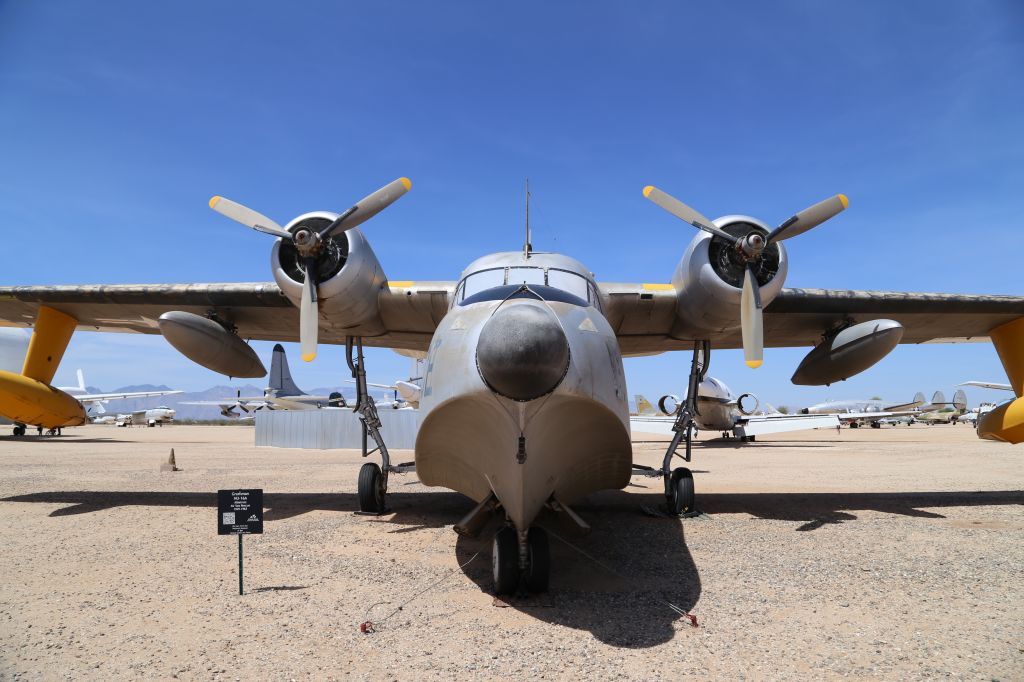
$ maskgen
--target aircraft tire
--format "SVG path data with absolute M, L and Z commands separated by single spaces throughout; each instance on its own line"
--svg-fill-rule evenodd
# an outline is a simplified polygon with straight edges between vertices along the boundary
M 494 582 L 494 589 L 497 594 L 512 594 L 516 589 L 519 581 L 518 546 L 518 540 L 515 528 L 509 525 L 500 529 L 494 537 L 492 545 L 492 574 Z
M 671 496 L 669 502 L 671 514 L 678 515 L 690 513 L 695 510 L 695 491 L 693 477 L 691 471 L 683 466 L 672 471 L 670 482 L 670 490 Z
M 13 431 L 15 436 L 24 436 L 26 431 L 26 427 L 22 426 L 15 426 Z
M 385 509 L 385 493 L 383 476 L 380 468 L 376 463 L 368 462 L 361 466 L 358 478 L 358 499 L 361 512 L 377 514 L 383 513 Z
M 527 537 L 528 551 L 527 567 L 524 577 L 526 585 L 530 592 L 537 593 L 547 592 L 549 587 L 550 567 L 550 551 L 547 533 L 542 527 L 531 527 Z

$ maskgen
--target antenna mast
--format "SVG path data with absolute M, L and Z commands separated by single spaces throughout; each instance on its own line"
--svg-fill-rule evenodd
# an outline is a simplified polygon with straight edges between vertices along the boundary
M 525 232 L 524 253 L 524 257 L 528 259 L 532 250 L 531 235 L 529 219 L 529 203 L 530 199 L 529 182 L 527 177 L 525 185 Z

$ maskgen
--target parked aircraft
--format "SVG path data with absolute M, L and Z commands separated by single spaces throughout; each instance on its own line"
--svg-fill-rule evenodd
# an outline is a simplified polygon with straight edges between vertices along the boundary
M 291 375 L 285 350 L 281 344 L 276 344 L 273 349 L 270 376 L 263 396 L 226 398 L 219 400 L 182 402 L 183 405 L 214 406 L 219 408 L 223 416 L 236 419 L 243 416 L 250 418 L 254 412 L 262 409 L 309 410 L 324 406 L 344 406 L 345 402 L 340 393 L 327 396 L 312 396 L 299 389 Z
M 952 402 L 946 402 L 944 394 L 938 390 L 934 395 L 931 403 L 920 408 L 919 412 L 914 415 L 914 421 L 927 424 L 954 423 L 960 415 L 964 414 L 967 408 L 966 395 L 963 390 L 956 390 Z
M 139 424 L 144 424 L 149 427 L 160 426 L 173 420 L 176 414 L 175 410 L 166 406 L 159 406 L 159 407 L 122 414 L 118 414 L 115 422 L 116 426 L 123 427 Z
M 362 345 L 386 347 L 427 359 L 414 467 L 423 484 L 455 489 L 479 503 L 457 526 L 470 534 L 496 513 L 505 524 L 494 537 L 492 563 L 497 592 L 547 589 L 550 557 L 545 531 L 533 523 L 544 507 L 582 524 L 569 505 L 596 490 L 626 487 L 633 472 L 623 357 L 689 349 L 692 353 L 684 407 L 661 467 L 668 510 L 679 513 L 694 509 L 693 477 L 688 467 L 671 468 L 676 449 L 685 441 L 688 462 L 699 386 L 707 371 L 711 348 L 742 348 L 749 367 L 761 365 L 764 347 L 813 346 L 793 376 L 798 383 L 823 385 L 846 379 L 873 365 L 900 343 L 992 338 L 1019 397 L 1024 386 L 1024 298 L 841 290 L 783 289 L 789 262 L 783 242 L 819 225 L 848 207 L 847 197 L 838 194 L 796 214 L 773 229 L 756 218 L 732 215 L 713 221 L 655 187 L 644 188 L 643 196 L 698 230 L 668 283 L 599 283 L 583 263 L 561 254 L 533 252 L 528 231 L 522 251 L 489 254 L 470 263 L 456 281 L 420 282 L 388 280 L 359 225 L 404 195 L 412 183 L 401 177 L 341 213 L 306 212 L 284 226 L 240 204 L 215 196 L 210 207 L 254 230 L 277 237 L 270 254 L 275 283 L 0 287 L 0 320 L 16 327 L 35 317 L 36 350 L 28 350 L 28 393 L 41 402 L 49 390 L 46 358 L 63 351 L 73 329 L 161 334 L 196 363 L 233 377 L 264 376 L 262 364 L 243 339 L 299 341 L 304 361 L 315 358 L 318 342 L 345 343 L 349 369 L 365 378 Z M 376 428 L 369 424 L 384 465 L 367 462 L 359 473 L 359 501 L 364 511 L 385 512 L 388 474 L 408 469 L 392 463 Z M 987 414 L 978 430 L 1015 443 L 1024 439 L 1024 399 Z
M 754 441 L 757 435 L 821 428 L 837 428 L 840 424 L 836 415 L 787 415 L 777 412 L 770 414 L 758 414 L 759 401 L 753 394 L 747 393 L 734 397 L 729 388 L 719 380 L 707 375 L 699 385 L 697 401 L 697 414 L 693 416 L 696 429 L 721 433 L 723 438 L 734 436 L 745 442 Z M 684 403 L 677 396 L 666 395 L 659 400 L 658 411 L 640 394 L 635 399 L 639 414 L 630 417 L 631 432 L 637 432 L 673 435 L 677 413 Z
M 0 357 L 4 368 L 11 367 L 17 351 L 23 349 L 23 363 L 20 373 L 7 369 L 0 369 L 0 414 L 14 423 L 13 436 L 24 436 L 30 426 L 50 435 L 60 434 L 63 427 L 83 425 L 89 421 L 88 412 L 90 407 L 98 406 L 111 400 L 160 396 L 182 392 L 170 390 L 90 394 L 86 392 L 82 371 L 78 370 L 79 386 L 59 388 L 49 386 L 74 327 L 66 328 L 66 337 L 58 351 L 51 348 L 45 339 L 34 333 L 29 339 L 27 347 L 23 343 L 23 335 L 6 332 L 0 338 Z M 40 313 L 41 318 L 50 314 Z M 33 354 L 33 347 L 39 349 Z

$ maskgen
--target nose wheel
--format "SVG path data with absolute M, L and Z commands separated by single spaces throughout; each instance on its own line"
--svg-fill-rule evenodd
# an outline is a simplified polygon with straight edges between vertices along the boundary
M 682 467 L 674 469 L 669 480 L 668 501 L 669 510 L 673 515 L 680 516 L 690 514 L 695 510 L 695 488 L 692 473 L 688 468 Z
M 506 525 L 495 535 L 492 545 L 492 570 L 495 592 L 500 595 L 513 594 L 521 586 L 530 592 L 537 593 L 546 592 L 549 586 L 550 566 L 550 552 L 547 532 L 538 527 L 531 527 L 524 537 L 511 525 Z

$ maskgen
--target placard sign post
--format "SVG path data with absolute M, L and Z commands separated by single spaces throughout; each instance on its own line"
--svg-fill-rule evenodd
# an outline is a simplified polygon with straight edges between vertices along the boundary
M 218 490 L 218 535 L 238 535 L 239 591 L 240 596 L 244 593 L 243 582 L 243 534 L 263 534 L 263 491 L 259 489 L 245 489 L 241 490 Z

